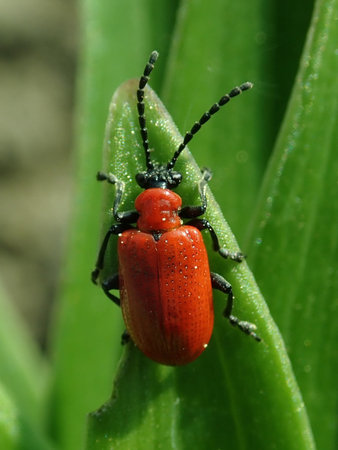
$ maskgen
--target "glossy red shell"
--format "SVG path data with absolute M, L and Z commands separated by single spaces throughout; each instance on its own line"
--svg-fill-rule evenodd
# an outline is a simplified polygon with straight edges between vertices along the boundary
M 211 281 L 207 254 L 200 230 L 189 226 L 182 226 L 174 230 L 163 233 L 157 242 L 152 235 L 134 229 L 123 232 L 118 241 L 120 288 L 120 297 L 122 312 L 127 330 L 135 344 L 146 356 L 160 363 L 170 365 L 181 365 L 189 363 L 198 357 L 206 347 L 211 337 L 214 318 Z
M 139 230 L 150 233 L 150 232 L 167 231 L 179 227 L 181 224 L 181 220 L 178 214 L 178 210 L 182 203 L 181 197 L 169 189 L 151 188 L 142 192 L 135 200 L 135 208 L 140 214 L 137 224 Z
M 160 363 L 170 365 L 181 365 L 189 363 L 198 357 L 208 345 L 212 332 L 214 318 L 211 279 L 207 254 L 201 233 L 197 228 L 188 225 L 183 226 L 178 212 L 182 202 L 180 196 L 168 189 L 152 188 L 144 191 L 136 198 L 135 207 L 139 213 L 138 228 L 125 231 L 119 236 L 118 243 L 120 298 L 121 308 L 127 330 L 135 344 L 146 356 Z

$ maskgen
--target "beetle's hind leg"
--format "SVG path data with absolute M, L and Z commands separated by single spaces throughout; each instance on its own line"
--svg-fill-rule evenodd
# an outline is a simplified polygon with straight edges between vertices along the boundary
M 119 277 L 118 273 L 116 273 L 106 280 L 104 280 L 101 284 L 103 290 L 109 299 L 119 306 L 120 306 L 120 299 L 116 296 L 110 293 L 110 290 L 115 289 L 119 290 Z
M 131 339 L 130 335 L 126 329 L 122 334 L 121 337 L 121 345 L 125 345 L 131 341 Z
M 229 321 L 231 325 L 236 326 L 243 332 L 248 335 L 252 337 L 257 341 L 261 341 L 261 339 L 255 332 L 257 326 L 249 322 L 240 320 L 235 316 L 231 314 L 233 307 L 233 302 L 234 298 L 232 290 L 232 286 L 220 275 L 212 272 L 211 275 L 212 287 L 226 294 L 227 294 L 228 298 L 225 310 L 224 310 L 223 314 Z
M 120 306 L 120 299 L 116 296 L 110 293 L 110 290 L 115 289 L 119 289 L 119 274 L 115 273 L 113 276 L 106 280 L 102 282 L 102 286 L 103 290 L 109 299 L 111 299 L 116 305 Z M 131 341 L 131 339 L 130 335 L 126 329 L 122 334 L 121 337 L 121 345 L 125 345 Z

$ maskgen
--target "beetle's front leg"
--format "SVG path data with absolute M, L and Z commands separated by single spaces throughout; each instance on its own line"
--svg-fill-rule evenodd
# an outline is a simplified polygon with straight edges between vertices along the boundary
M 201 231 L 207 229 L 211 236 L 213 243 L 213 249 L 219 253 L 222 257 L 226 259 L 230 259 L 237 262 L 241 262 L 245 257 L 244 253 L 238 252 L 231 252 L 223 248 L 220 248 L 218 238 L 213 228 L 208 220 L 196 218 L 188 222 L 187 224 L 195 227 Z
M 97 174 L 97 181 L 106 181 L 111 184 L 116 186 L 116 191 L 114 203 L 113 208 L 113 215 L 116 221 L 120 223 L 135 223 L 139 216 L 136 210 L 134 210 L 123 212 L 118 212 L 119 207 L 121 202 L 125 187 L 125 183 L 117 178 L 114 174 L 110 173 L 106 173 L 99 171 Z
M 208 182 L 212 177 L 212 172 L 208 168 L 204 168 L 200 171 L 202 171 L 202 176 L 198 186 L 199 193 L 201 201 L 201 205 L 197 206 L 185 206 L 180 210 L 179 214 L 181 218 L 192 218 L 197 217 L 204 214 L 207 208 L 206 188 Z
M 122 199 L 123 194 L 125 187 L 125 186 L 124 182 L 118 179 L 114 174 L 110 173 L 106 173 L 99 171 L 96 177 L 98 181 L 106 181 L 111 184 L 116 186 L 116 192 L 114 201 L 113 212 L 114 217 L 117 222 L 118 220 L 118 214 L 117 212 Z
M 232 290 L 232 286 L 220 275 L 215 273 L 211 273 L 212 288 L 219 290 L 224 293 L 227 294 L 228 298 L 225 310 L 224 310 L 223 314 L 229 321 L 231 325 L 236 326 L 243 332 L 251 336 L 257 341 L 261 341 L 261 338 L 255 333 L 256 325 L 246 321 L 240 321 L 237 317 L 232 315 L 233 303 L 234 298 Z

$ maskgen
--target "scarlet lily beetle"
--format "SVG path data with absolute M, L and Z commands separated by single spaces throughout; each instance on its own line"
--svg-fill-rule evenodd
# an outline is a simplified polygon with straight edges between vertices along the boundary
M 234 296 L 231 285 L 220 275 L 209 271 L 208 257 L 201 233 L 205 229 L 209 231 L 213 242 L 213 247 L 222 257 L 241 262 L 244 257 L 241 252 L 233 253 L 220 247 L 216 233 L 208 220 L 199 218 L 207 209 L 206 187 L 212 173 L 207 169 L 203 169 L 198 187 L 202 205 L 182 206 L 182 198 L 172 191 L 181 183 L 182 174 L 174 170 L 177 159 L 188 143 L 210 117 L 234 97 L 251 88 L 252 84 L 247 82 L 233 89 L 210 108 L 188 132 L 168 163 L 159 164 L 151 159 L 145 113 L 144 90 L 159 54 L 153 51 L 140 79 L 137 94 L 137 105 L 141 136 L 145 153 L 146 171 L 136 174 L 136 183 L 145 190 L 135 199 L 135 210 L 123 212 L 118 211 L 123 194 L 124 184 L 118 180 L 114 174 L 99 172 L 96 179 L 116 185 L 116 194 L 113 210 L 113 215 L 117 223 L 112 225 L 106 234 L 100 249 L 95 269 L 92 273 L 92 280 L 96 284 L 103 266 L 106 251 L 111 235 L 118 235 L 119 272 L 100 282 L 103 290 L 110 299 L 121 307 L 126 329 L 123 340 L 131 338 L 138 348 L 153 361 L 168 365 L 184 365 L 196 359 L 208 345 L 212 333 L 214 318 L 212 288 L 222 291 L 227 297 L 227 303 L 223 314 L 232 324 L 259 342 L 255 324 L 240 320 L 232 314 Z M 111 293 L 112 289 L 120 289 L 120 299 Z M 190 219 L 184 225 L 182 219 Z

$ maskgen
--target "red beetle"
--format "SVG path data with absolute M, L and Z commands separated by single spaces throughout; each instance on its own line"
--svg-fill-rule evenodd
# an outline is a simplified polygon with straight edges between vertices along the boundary
M 139 349 L 147 356 L 157 362 L 168 365 L 184 365 L 196 359 L 208 345 L 212 333 L 214 318 L 212 288 L 218 289 L 229 296 L 224 314 L 230 323 L 260 342 L 260 339 L 255 332 L 255 325 L 232 316 L 233 296 L 231 285 L 220 275 L 210 272 L 207 253 L 200 230 L 206 229 L 210 232 L 214 248 L 221 256 L 239 262 L 243 259 L 242 253 L 233 253 L 220 248 L 216 234 L 208 220 L 199 218 L 207 209 L 206 186 L 211 177 L 211 171 L 203 169 L 199 189 L 201 205 L 181 207 L 182 201 L 181 197 L 172 191 L 182 181 L 182 175 L 173 169 L 180 154 L 192 138 L 206 121 L 233 97 L 252 87 L 251 83 L 245 83 L 235 88 L 211 107 L 192 128 L 186 135 L 170 161 L 163 166 L 151 161 L 145 115 L 144 90 L 159 53 L 153 51 L 140 80 L 137 95 L 137 103 L 141 133 L 145 154 L 147 171 L 136 174 L 136 180 L 140 187 L 146 189 L 135 199 L 135 211 L 117 212 L 123 193 L 123 184 L 113 174 L 98 172 L 98 180 L 104 180 L 116 185 L 116 197 L 113 210 L 114 217 L 117 223 L 108 230 L 101 247 L 95 269 L 92 273 L 92 279 L 95 284 L 103 267 L 105 253 L 111 235 L 118 235 L 119 272 L 101 283 L 103 289 L 107 296 L 121 307 L 127 331 L 124 335 L 124 341 L 130 337 Z M 111 293 L 112 289 L 120 289 L 120 299 Z M 190 219 L 184 226 L 182 219 Z

